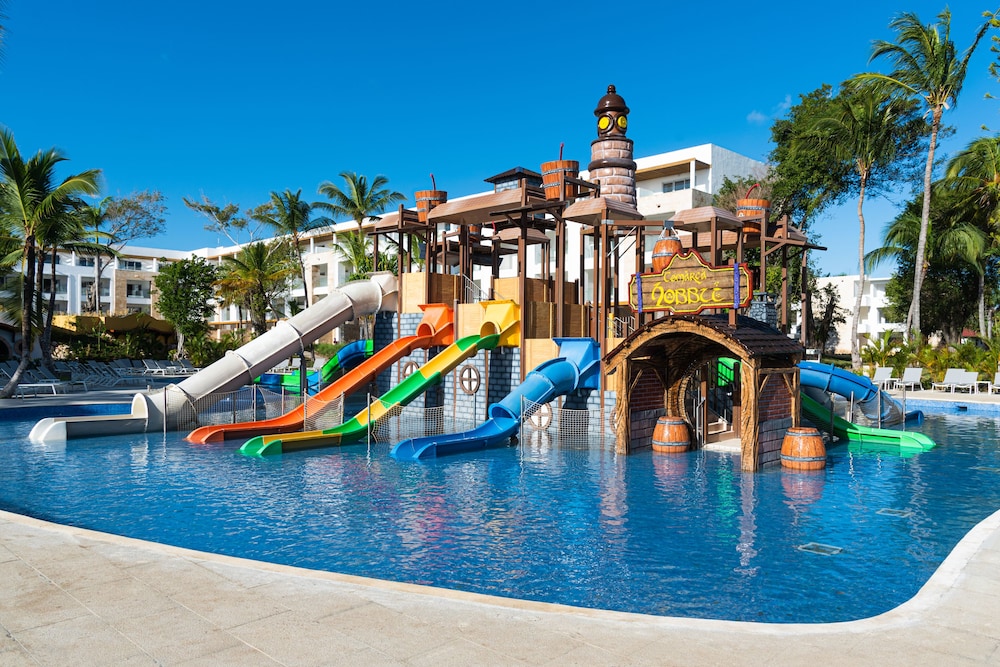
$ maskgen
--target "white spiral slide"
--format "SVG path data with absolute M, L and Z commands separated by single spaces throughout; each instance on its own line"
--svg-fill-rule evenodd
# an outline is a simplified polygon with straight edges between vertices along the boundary
M 35 443 L 54 443 L 76 438 L 160 430 L 176 430 L 183 415 L 190 415 L 192 404 L 212 394 L 229 392 L 251 383 L 262 373 L 345 322 L 383 310 L 396 310 L 397 279 L 389 273 L 376 273 L 369 279 L 348 283 L 292 318 L 278 322 L 274 328 L 200 371 L 165 390 L 137 394 L 133 397 L 130 414 L 80 417 L 60 417 L 43 419 L 34 426 L 29 437 Z

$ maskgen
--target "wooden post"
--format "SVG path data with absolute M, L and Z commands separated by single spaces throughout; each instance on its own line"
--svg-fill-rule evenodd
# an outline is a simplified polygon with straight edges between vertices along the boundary
M 556 303 L 555 327 L 556 335 L 561 337 L 565 335 L 563 316 L 565 297 L 565 243 L 566 239 L 565 222 L 560 213 L 556 215 L 555 246 L 555 274 L 554 299 Z

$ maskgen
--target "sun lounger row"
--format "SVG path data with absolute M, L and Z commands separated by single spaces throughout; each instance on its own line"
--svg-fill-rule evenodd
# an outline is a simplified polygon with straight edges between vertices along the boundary
M 1000 392 L 1000 371 L 995 374 L 992 382 L 979 380 L 979 373 L 975 371 L 968 371 L 964 369 L 949 368 L 941 382 L 932 383 L 932 389 L 952 392 L 961 391 L 967 391 L 971 393 L 979 393 L 982 389 L 989 393 Z
M 21 374 L 15 395 L 23 397 L 29 395 L 66 393 L 72 391 L 85 391 L 89 388 L 86 381 L 73 379 L 65 380 L 55 376 L 43 367 L 25 369 Z M 18 365 L 18 361 L 10 360 L 0 364 L 0 379 L 5 383 L 11 379 L 16 372 Z
M 980 380 L 978 372 L 957 368 L 949 368 L 941 382 L 933 382 L 930 387 L 934 390 L 948 391 L 952 393 L 959 391 L 967 391 L 971 393 L 977 393 L 984 391 L 991 393 L 1000 392 L 1000 372 L 996 373 L 992 382 Z M 876 367 L 871 381 L 880 388 L 887 390 L 918 390 L 922 388 L 922 377 L 923 369 L 919 367 L 910 367 L 905 369 L 902 378 L 892 378 L 893 369 L 889 367 Z
M 922 377 L 923 369 L 919 367 L 909 367 L 905 369 L 902 378 L 894 378 L 892 375 L 894 370 L 890 367 L 876 367 L 875 371 L 872 378 L 872 382 L 881 389 L 886 390 L 898 390 L 902 389 L 913 390 L 918 390 L 922 388 Z

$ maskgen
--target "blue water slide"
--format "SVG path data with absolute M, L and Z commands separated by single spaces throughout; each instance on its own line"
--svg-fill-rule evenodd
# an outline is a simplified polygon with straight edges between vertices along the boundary
M 401 441 L 391 451 L 391 455 L 398 460 L 414 461 L 435 456 L 483 449 L 507 444 L 519 430 L 522 414 L 523 399 L 542 404 L 579 389 L 599 389 L 599 349 L 595 340 L 588 338 L 558 338 L 554 341 L 559 345 L 559 357 L 545 362 L 529 372 L 524 381 L 500 401 L 491 405 L 488 411 L 489 419 L 474 429 L 459 433 L 427 436 Z
M 864 402 L 875 398 L 880 389 L 867 378 L 836 367 L 832 365 L 803 361 L 798 364 L 800 371 L 800 385 L 816 388 L 826 392 L 833 393 L 848 398 L 853 397 L 855 401 Z
M 919 423 L 924 419 L 921 411 L 912 411 L 904 415 L 902 407 L 897 400 L 882 391 L 868 378 L 831 365 L 815 362 L 803 361 L 798 364 L 800 371 L 800 385 L 852 399 L 870 416 L 877 418 L 879 410 L 883 421 L 901 420 Z

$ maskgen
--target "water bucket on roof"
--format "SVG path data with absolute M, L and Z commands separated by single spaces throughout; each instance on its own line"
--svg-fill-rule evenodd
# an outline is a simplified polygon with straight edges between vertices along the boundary
M 447 202 L 447 191 L 433 190 L 416 191 L 415 196 L 417 207 L 418 220 L 421 222 L 427 222 L 429 211 L 435 207 L 443 203 Z
M 780 455 L 782 467 L 798 470 L 819 470 L 824 468 L 826 464 L 826 450 L 822 437 L 817 429 L 812 427 L 792 427 L 787 430 L 782 443 Z
M 681 253 L 683 248 L 680 240 L 676 235 L 672 227 L 664 227 L 653 248 L 652 263 L 652 271 L 659 274 L 670 262 L 674 255 Z
M 541 163 L 541 170 L 546 200 L 561 200 L 560 185 L 564 176 L 573 178 L 577 178 L 579 174 L 579 162 L 574 160 L 557 160 Z M 562 192 L 565 200 L 571 201 L 578 196 L 578 188 L 575 184 L 565 183 Z
M 651 444 L 653 451 L 664 453 L 679 453 L 687 451 L 690 447 L 690 436 L 687 424 L 682 418 L 670 416 L 664 416 L 659 418 L 653 432 Z
M 770 201 L 766 199 L 737 199 L 736 216 L 744 222 L 743 233 L 760 233 L 762 220 L 767 216 L 770 210 Z

